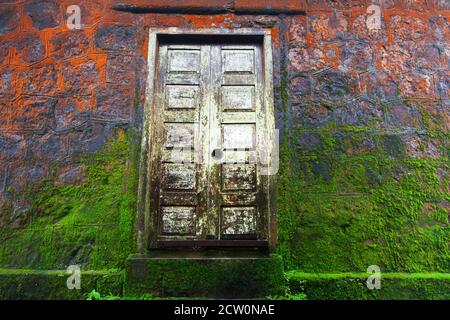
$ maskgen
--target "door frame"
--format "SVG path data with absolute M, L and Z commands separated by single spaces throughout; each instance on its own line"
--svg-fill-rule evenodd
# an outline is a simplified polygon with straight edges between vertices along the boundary
M 150 156 L 152 141 L 151 133 L 152 127 L 152 111 L 155 101 L 154 96 L 156 76 L 158 65 L 159 44 L 162 36 L 185 36 L 189 35 L 223 37 L 230 36 L 234 38 L 255 37 L 261 42 L 262 50 L 263 102 L 266 113 L 266 126 L 269 137 L 275 137 L 274 101 L 273 86 L 272 40 L 271 29 L 266 29 L 245 28 L 233 30 L 215 28 L 207 29 L 188 29 L 173 27 L 167 28 L 150 28 L 149 32 L 146 89 L 143 116 L 143 123 L 139 167 L 138 202 L 136 218 L 136 228 L 137 248 L 139 253 L 144 254 L 150 249 L 158 248 L 156 218 L 151 211 L 150 205 L 152 192 L 151 187 L 151 172 L 152 160 Z M 247 241 L 247 246 L 262 247 L 267 247 L 272 251 L 277 247 L 277 215 L 275 203 L 274 176 L 268 174 L 267 219 L 267 240 L 259 241 Z M 243 242 L 234 240 L 220 240 L 221 246 L 240 246 Z M 272 147 L 273 143 L 269 143 L 268 155 L 272 155 L 274 151 Z M 199 245 L 208 247 L 208 240 Z M 275 165 L 269 162 L 268 167 Z M 179 241 L 181 247 L 183 242 Z

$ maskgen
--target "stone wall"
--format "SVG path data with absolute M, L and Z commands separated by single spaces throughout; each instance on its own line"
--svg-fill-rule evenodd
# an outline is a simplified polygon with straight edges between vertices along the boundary
M 166 2 L 176 13 L 152 14 L 151 1 L 63 0 L 17 1 L 0 0 L 0 226 L 3 236 L 0 263 L 5 266 L 47 268 L 78 262 L 104 267 L 120 265 L 116 258 L 102 253 L 121 249 L 112 241 L 98 242 L 96 227 L 119 228 L 111 237 L 127 243 L 128 254 L 134 250 L 129 246 L 134 205 L 133 196 L 145 89 L 148 31 L 149 27 L 222 28 L 271 28 L 273 36 L 277 127 L 281 133 L 281 161 L 278 179 L 278 205 L 280 251 L 288 268 L 309 271 L 363 271 L 372 263 L 391 271 L 449 271 L 448 230 L 449 195 L 448 150 L 449 111 L 448 106 L 448 20 L 450 9 L 445 1 L 373 1 L 381 10 L 379 23 L 368 9 L 371 1 L 261 1 L 254 4 L 248 1 L 219 2 L 214 14 L 178 13 L 176 0 Z M 54 229 L 70 225 L 78 228 L 75 244 L 54 249 Z M 66 24 L 68 6 L 73 4 L 81 7 L 81 30 L 69 30 Z M 137 3 L 144 7 L 132 12 L 112 10 L 119 3 Z M 66 252 L 71 257 L 49 258 L 54 250 L 61 256 Z M 31 259 L 13 259 L 17 250 Z M 126 144 L 119 153 L 114 141 Z M 92 263 L 93 253 L 104 262 Z M 212 6 L 216 1 L 207 1 L 203 7 Z M 286 8 L 297 13 L 292 15 L 282 11 Z M 101 192 L 110 192 L 110 198 L 101 196 Z M 86 238 L 86 229 L 95 234 Z
M 281 69 L 281 88 L 287 88 L 286 96 L 281 96 L 280 127 L 285 129 L 279 201 L 279 233 L 282 253 L 288 267 L 312 272 L 337 271 L 365 271 L 369 265 L 378 265 L 383 271 L 449 271 L 448 230 L 449 197 L 448 142 L 449 117 L 448 82 L 448 13 L 442 3 L 413 1 L 406 3 L 387 1 L 381 7 L 381 18 L 379 28 L 373 28 L 366 6 L 355 1 L 346 6 L 336 4 L 334 9 L 310 9 L 306 16 L 292 17 L 283 42 L 283 51 L 287 58 Z

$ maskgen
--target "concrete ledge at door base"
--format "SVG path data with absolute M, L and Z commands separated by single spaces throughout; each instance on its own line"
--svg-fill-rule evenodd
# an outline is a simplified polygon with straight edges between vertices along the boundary
M 38 270 L 16 269 L 0 269 L 0 300 L 49 300 L 53 299 L 58 300 L 73 300 L 86 299 L 88 293 L 95 289 L 95 290 L 104 294 L 117 295 L 121 295 L 123 287 L 123 273 L 121 272 L 106 270 L 99 270 L 81 271 L 81 286 L 80 290 L 74 289 L 70 291 L 67 287 L 67 280 L 69 276 L 64 270 Z
M 450 299 L 450 273 L 381 273 L 381 289 L 369 290 L 366 285 L 366 281 L 370 274 L 366 273 L 306 273 L 298 271 L 288 271 L 286 275 L 291 293 L 302 293 L 306 294 L 308 300 L 420 300 L 446 300 Z
M 188 252 L 184 250 L 176 251 L 161 251 L 152 252 L 146 256 L 139 255 L 131 256 L 127 262 L 126 278 L 124 291 L 125 295 L 132 296 L 144 294 L 152 294 L 162 298 L 172 296 L 211 298 L 264 298 L 269 295 L 284 294 L 285 285 L 282 260 L 280 256 L 264 254 L 257 251 L 242 251 L 238 250 L 222 251 L 207 250 L 203 251 L 195 250 Z

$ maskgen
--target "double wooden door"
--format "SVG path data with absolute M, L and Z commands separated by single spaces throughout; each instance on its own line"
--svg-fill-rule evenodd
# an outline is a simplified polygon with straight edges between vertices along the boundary
M 265 159 L 267 144 L 266 115 L 269 110 L 264 110 L 263 95 L 262 57 L 261 46 L 257 44 L 232 44 L 202 43 L 185 45 L 165 43 L 160 45 L 155 80 L 155 96 L 152 114 L 150 160 L 151 194 L 150 207 L 155 219 L 158 243 L 185 242 L 214 243 L 218 245 L 223 241 L 237 240 L 245 245 L 245 240 L 267 240 L 268 193 L 267 178 L 260 168 Z

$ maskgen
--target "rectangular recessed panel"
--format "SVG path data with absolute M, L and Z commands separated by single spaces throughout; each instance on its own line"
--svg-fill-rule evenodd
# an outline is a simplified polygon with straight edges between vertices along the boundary
M 222 167 L 222 191 L 237 190 L 251 190 L 255 189 L 256 181 L 256 166 L 253 164 L 223 164 Z
M 252 124 L 223 124 L 223 149 L 253 149 L 255 144 L 255 126 Z
M 222 106 L 224 111 L 230 110 L 231 111 L 250 111 L 254 110 L 254 86 L 222 86 Z
M 163 205 L 168 205 L 189 206 L 194 206 L 198 204 L 198 197 L 197 193 L 191 192 L 162 192 L 160 195 L 160 204 Z
M 165 149 L 161 150 L 161 162 L 166 162 L 182 164 L 191 163 L 197 163 L 196 160 L 195 154 L 196 156 L 196 154 L 194 150 L 189 149 L 173 148 L 175 149 Z
M 196 124 L 190 123 L 165 123 L 165 146 L 168 148 L 186 148 L 190 149 L 194 147 L 194 142 L 195 128 Z
M 162 181 L 162 185 L 164 190 L 194 190 L 196 187 L 196 174 L 195 165 L 191 164 L 171 164 L 167 163 L 163 164 Z
M 222 235 L 234 235 L 251 234 L 255 233 L 256 229 L 256 207 L 226 207 L 222 209 Z
M 166 93 L 167 109 L 196 109 L 198 105 L 198 97 L 199 87 L 190 85 L 166 85 Z
M 174 111 L 171 111 L 165 112 L 163 116 L 163 121 L 166 122 L 184 122 L 189 123 L 198 122 L 199 118 L 199 114 L 198 110 L 190 109 L 180 109 L 178 110 L 170 109 Z
M 257 160 L 256 151 L 236 150 L 232 149 L 230 150 L 226 150 L 223 152 L 223 156 L 221 160 L 221 163 L 226 164 L 231 164 L 244 163 L 253 164 L 257 163 Z
M 222 85 L 251 85 L 253 86 L 257 82 L 255 74 L 239 73 L 224 73 L 222 77 Z
M 239 192 L 237 193 L 222 193 L 221 196 L 221 205 L 224 206 L 251 206 L 256 205 L 256 193 L 252 192 Z
M 182 85 L 180 84 L 187 85 L 199 85 L 200 83 L 200 73 L 198 72 L 174 72 L 170 73 L 167 73 L 165 77 L 165 83 L 168 85 Z
M 246 112 L 239 112 L 233 111 L 229 110 L 231 111 L 223 112 L 221 114 L 221 123 L 224 124 L 228 123 L 232 124 L 245 123 L 256 123 L 256 112 L 252 111 Z
M 222 50 L 223 66 L 223 73 L 233 72 L 254 73 L 254 50 Z
M 177 206 L 173 207 L 167 206 L 165 207 L 161 207 L 162 223 L 162 229 L 163 233 L 170 234 L 194 234 L 195 218 L 195 207 L 185 207 Z
M 169 50 L 168 57 L 169 55 L 168 62 L 168 68 L 169 72 L 196 72 L 199 70 L 200 62 L 200 50 Z

